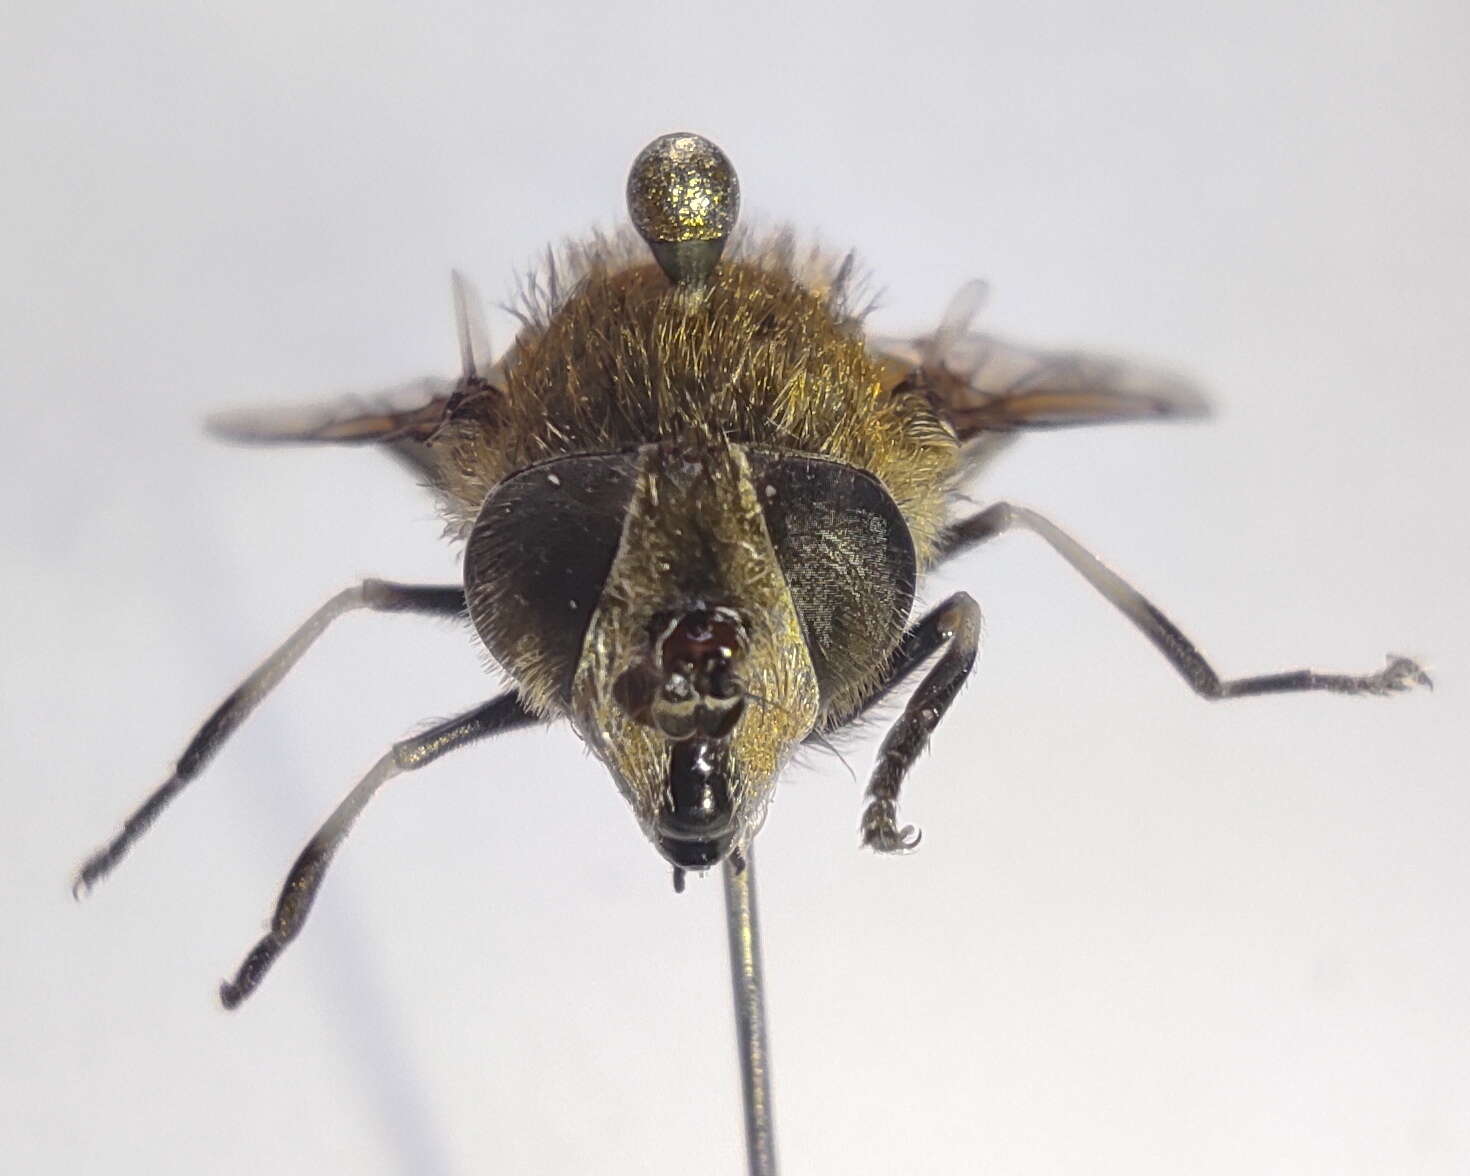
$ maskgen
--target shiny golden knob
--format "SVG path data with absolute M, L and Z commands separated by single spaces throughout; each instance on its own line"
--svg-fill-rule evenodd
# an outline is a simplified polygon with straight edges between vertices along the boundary
M 739 183 L 729 159 L 714 143 L 700 136 L 682 132 L 661 136 L 643 149 L 633 163 L 627 183 L 627 202 L 632 222 L 672 281 L 684 285 L 701 285 L 708 279 L 737 220 L 739 205 Z

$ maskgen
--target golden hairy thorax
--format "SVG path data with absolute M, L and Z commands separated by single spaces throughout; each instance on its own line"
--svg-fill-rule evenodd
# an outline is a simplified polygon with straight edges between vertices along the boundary
M 454 521 L 467 527 L 491 488 L 511 473 L 555 456 L 619 451 L 655 441 L 735 442 L 829 457 L 874 474 L 893 496 L 911 530 L 920 567 L 927 563 L 943 521 L 944 502 L 957 457 L 956 439 L 922 396 L 893 389 L 893 381 L 865 348 L 860 319 L 848 309 L 841 269 L 831 257 L 814 252 L 799 256 L 786 233 L 755 239 L 737 236 L 706 284 L 696 288 L 672 284 L 637 238 L 627 234 L 571 246 L 528 287 L 523 329 L 506 358 L 496 384 L 452 416 L 433 446 Z

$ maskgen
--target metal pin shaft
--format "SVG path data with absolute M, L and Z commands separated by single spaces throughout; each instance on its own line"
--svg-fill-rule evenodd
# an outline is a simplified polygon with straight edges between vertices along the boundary
M 723 875 L 737 1042 L 741 1071 L 747 1157 L 750 1176 L 775 1176 L 777 1170 L 771 1098 L 763 980 L 753 856 L 748 848 L 742 869 L 728 857 L 723 864 Z

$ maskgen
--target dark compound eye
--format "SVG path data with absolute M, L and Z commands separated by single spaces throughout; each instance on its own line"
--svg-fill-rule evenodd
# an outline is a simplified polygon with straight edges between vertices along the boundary
M 852 683 L 862 681 L 881 663 L 905 625 L 913 600 L 916 572 L 914 545 L 899 508 L 877 478 L 851 466 L 818 458 L 752 451 L 750 458 L 756 490 L 775 549 L 803 627 L 824 704 Z
M 525 655 L 528 634 L 534 635 L 536 665 L 553 673 L 560 698 L 568 701 L 585 634 L 617 552 L 634 484 L 636 453 L 568 457 L 536 465 L 506 479 L 487 497 L 471 533 L 465 560 L 466 597 L 471 618 L 490 653 L 513 674 L 525 673 L 517 658 Z

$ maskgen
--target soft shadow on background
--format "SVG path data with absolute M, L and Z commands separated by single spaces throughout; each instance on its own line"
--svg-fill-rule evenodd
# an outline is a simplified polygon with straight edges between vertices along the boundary
M 20 5 L 0 51 L 0 144 L 7 162 L 0 396 L 4 427 L 0 898 L 8 948 L 0 977 L 0 1148 L 9 1170 L 226 1173 L 737 1172 L 742 1162 L 717 881 L 678 897 L 603 773 L 564 728 L 505 737 L 395 783 L 376 800 L 336 863 L 305 933 L 247 1007 L 225 1016 L 213 993 L 259 932 L 289 863 L 321 818 L 390 740 L 495 689 L 465 633 L 406 617 L 352 617 L 330 634 L 115 875 L 81 907 L 68 899 L 69 871 L 160 778 L 204 713 L 308 611 L 358 575 L 449 581 L 458 571 L 427 497 L 373 452 L 234 450 L 204 440 L 198 422 L 215 408 L 308 400 L 456 367 L 446 278 L 459 265 L 501 299 L 547 241 L 620 220 L 626 165 L 655 133 L 694 128 L 721 142 L 741 173 L 747 210 L 858 248 L 885 294 L 873 322 L 886 332 L 927 330 L 962 280 L 993 283 L 989 325 L 1028 339 L 1119 348 L 1194 372 L 1221 408 L 1210 424 L 1087 431 L 1027 439 L 975 491 L 1040 507 L 1134 579 L 1233 675 L 1299 666 L 1367 672 L 1390 650 L 1428 658 L 1440 689 L 1389 701 L 1297 696 L 1207 707 L 1057 558 L 1019 534 L 948 568 L 926 597 L 968 588 L 987 611 L 979 671 L 911 780 L 907 813 L 927 834 L 916 856 L 882 861 L 856 849 L 861 786 L 829 755 L 791 770 L 760 841 L 781 1152 L 792 1173 L 1458 1173 L 1470 1169 L 1470 952 L 1466 946 L 1466 494 L 1470 20 L 1461 4 L 719 6 L 304 5 Z M 873 732 L 844 752 L 861 779 L 877 742 Z

